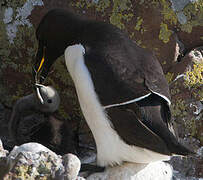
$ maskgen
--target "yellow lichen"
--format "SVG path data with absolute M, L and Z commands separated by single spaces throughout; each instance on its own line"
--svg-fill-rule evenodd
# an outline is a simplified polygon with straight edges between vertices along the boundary
M 109 7 L 110 5 L 110 0 L 100 0 L 96 5 L 95 3 L 95 7 L 96 11 L 101 12 L 103 12 L 104 14 L 105 9 Z M 102 15 L 104 15 L 103 13 Z
M 203 20 L 202 22 L 203 16 L 203 1 L 201 0 L 200 1 L 192 2 L 187 5 L 183 10 L 184 15 L 187 17 L 187 23 L 182 25 L 181 28 L 181 30 L 186 32 L 190 33 L 192 32 L 192 28 L 195 26 L 202 26 L 203 24 Z
M 172 81 L 174 78 L 174 74 L 169 72 L 165 75 L 167 82 L 168 80 L 168 83 L 172 82 Z M 165 62 L 166 62 L 166 61 L 165 60 Z
M 185 84 L 190 87 L 196 87 L 202 85 L 203 85 L 203 63 L 198 63 L 194 64 L 192 69 L 187 71 L 186 73 L 185 80 Z
M 134 28 L 135 30 L 139 31 L 140 30 L 142 26 L 143 20 L 141 17 L 137 17 L 137 22 Z
M 171 5 L 168 1 L 164 0 L 160 0 L 160 2 L 163 8 L 161 13 L 162 13 L 165 23 L 167 21 L 172 25 L 176 25 L 177 23 L 177 18 L 175 13 L 171 7 Z
M 121 29 L 124 29 L 125 28 L 124 21 L 130 21 L 133 16 L 132 10 L 131 9 L 132 5 L 130 0 L 113 0 L 113 7 L 112 12 L 110 18 L 110 23 L 116 26 Z
M 160 26 L 159 39 L 163 41 L 164 43 L 168 43 L 168 42 L 170 39 L 170 37 L 172 33 L 172 31 L 168 29 L 168 28 L 167 24 L 166 24 L 162 22 Z
M 16 169 L 16 178 L 19 179 L 29 179 L 30 177 L 28 173 L 27 173 L 29 170 L 29 166 L 27 165 L 23 165 L 16 167 L 15 171 Z

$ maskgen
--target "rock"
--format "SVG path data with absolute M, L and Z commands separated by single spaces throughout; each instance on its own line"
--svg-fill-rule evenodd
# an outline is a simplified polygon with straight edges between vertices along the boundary
M 111 168 L 107 168 L 104 173 L 96 173 L 91 175 L 86 179 L 89 180 L 119 180 L 117 179 L 126 180 L 150 180 L 154 179 L 159 180 L 171 180 L 172 176 L 172 168 L 169 164 L 162 162 L 153 162 L 155 163 L 145 164 L 138 164 L 126 163 L 120 166 L 116 166 Z
M 10 106 L 18 99 L 32 90 L 31 76 L 32 62 L 35 57 L 37 46 L 36 39 L 34 35 L 38 24 L 47 11 L 53 8 L 71 8 L 74 12 L 79 13 L 90 18 L 112 23 L 124 31 L 140 46 L 148 49 L 154 52 L 161 64 L 168 80 L 171 82 L 178 77 L 183 77 L 171 84 L 172 106 L 172 110 L 173 120 L 176 127 L 175 130 L 181 141 L 187 141 L 191 139 L 196 139 L 196 144 L 192 143 L 191 146 L 197 149 L 203 145 L 202 130 L 202 124 L 201 122 L 203 115 L 202 111 L 197 115 L 201 108 L 201 98 L 203 94 L 202 85 L 192 81 L 188 81 L 193 87 L 189 86 L 185 87 L 184 73 L 191 59 L 188 55 L 190 50 L 201 45 L 203 40 L 202 33 L 203 22 L 202 17 L 203 9 L 201 0 L 174 0 L 152 1 L 141 0 L 135 1 L 125 0 L 121 1 L 99 0 L 90 1 L 58 0 L 36 0 L 38 1 L 26 0 L 13 1 L 9 0 L 3 0 L 0 4 L 0 40 L 1 44 L 0 51 L 0 91 L 1 101 Z M 62 101 L 59 110 L 59 114 L 61 118 L 66 124 L 62 131 L 65 133 L 72 131 L 72 135 L 62 135 L 63 143 L 72 141 L 77 143 L 86 144 L 88 152 L 93 143 L 91 133 L 85 133 L 79 141 L 76 137 L 78 128 L 84 120 L 80 110 L 74 87 L 65 67 L 62 62 L 65 58 L 61 57 L 55 64 L 52 72 L 49 77 L 48 82 L 55 85 L 60 93 Z M 36 130 L 41 130 L 29 139 L 27 135 L 21 138 L 23 140 L 43 142 L 48 148 L 49 142 L 56 142 L 51 146 L 61 153 L 60 138 L 60 134 L 52 141 L 51 127 L 48 122 L 50 120 L 40 114 L 24 118 L 24 122 L 31 121 L 43 126 L 34 126 Z M 5 119 L 1 121 L 0 134 L 5 147 L 8 139 L 5 124 L 9 121 Z M 30 125 L 22 122 L 22 128 L 20 134 L 30 133 L 27 130 Z M 71 152 L 63 148 L 63 153 Z M 200 165 L 195 169 L 201 169 Z M 47 136 L 42 136 L 45 134 L 50 134 Z M 193 160 L 191 163 L 197 163 Z M 183 161 L 179 158 L 178 161 Z
M 80 170 L 81 165 L 80 161 L 77 156 L 76 156 L 72 154 L 66 154 L 68 155 L 64 155 L 62 158 L 63 160 L 63 164 L 65 168 L 65 172 L 67 175 L 66 174 L 64 180 L 76 180 L 78 174 Z
M 23 152 L 27 153 L 25 152 L 29 152 L 35 154 L 41 152 L 47 152 L 47 153 L 52 155 L 53 156 L 57 157 L 57 155 L 53 152 L 44 146 L 38 143 L 28 143 L 24 144 L 20 146 L 15 146 L 11 152 L 10 152 L 8 157 L 11 158 L 15 158 L 17 157 L 19 153 Z
M 65 180 L 75 180 L 78 178 L 78 174 L 80 169 L 80 161 L 75 155 L 71 154 L 64 155 L 63 157 L 59 156 L 44 146 L 40 144 L 36 143 L 29 143 L 16 147 L 12 150 L 8 156 L 0 159 L 0 178 L 5 180 L 13 178 L 22 179 L 22 180 L 27 179 L 40 179 Z
M 6 157 L 6 156 L 8 152 L 7 150 L 4 150 L 3 145 L 1 139 L 0 140 L 0 159 L 2 157 Z
M 6 150 L 4 150 L 3 145 L 1 139 L 0 140 L 0 179 L 3 179 L 4 175 L 9 171 L 9 167 L 8 162 L 6 158 L 6 156 L 8 153 L 8 151 Z
M 77 156 L 74 155 L 69 153 L 70 154 L 67 154 L 62 157 L 62 161 L 64 168 L 63 170 L 60 169 L 56 174 L 55 179 L 64 180 L 76 180 L 78 176 L 80 170 L 81 164 L 81 163 Z

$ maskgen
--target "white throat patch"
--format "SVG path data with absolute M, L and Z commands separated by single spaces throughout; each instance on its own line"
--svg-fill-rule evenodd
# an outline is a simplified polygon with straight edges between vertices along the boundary
M 122 163 L 124 161 L 140 163 L 147 163 L 160 160 L 168 160 L 169 156 L 164 155 L 142 148 L 134 146 L 129 145 L 124 142 L 113 128 L 111 122 L 105 113 L 105 109 L 101 105 L 95 91 L 91 76 L 84 62 L 84 56 L 85 50 L 83 46 L 79 44 L 70 46 L 65 50 L 65 62 L 68 70 L 74 82 L 78 97 L 81 108 L 84 116 L 93 134 L 94 138 L 96 142 L 97 150 L 97 161 L 98 165 L 103 166 L 118 164 Z

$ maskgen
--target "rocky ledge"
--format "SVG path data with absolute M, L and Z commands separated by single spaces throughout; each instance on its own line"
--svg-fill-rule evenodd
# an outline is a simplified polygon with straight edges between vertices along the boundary
M 197 180 L 196 178 L 190 177 L 186 178 L 180 175 L 177 171 L 173 171 L 172 166 L 166 162 L 156 162 L 148 164 L 138 164 L 126 163 L 120 166 L 106 168 L 104 172 L 96 173 L 91 174 L 87 177 L 88 172 L 79 173 L 81 167 L 81 163 L 79 159 L 76 155 L 70 153 L 62 156 L 58 155 L 44 146 L 38 143 L 27 143 L 19 146 L 15 146 L 11 152 L 4 150 L 1 140 L 0 141 L 0 179 L 7 180 L 13 179 L 24 180 L 28 179 L 31 180 L 37 179 L 40 180 L 84 180 L 85 178 L 88 180 L 116 180 L 120 179 L 123 180 L 154 180 L 152 179 L 161 180 Z M 199 180 L 202 180 L 201 177 Z

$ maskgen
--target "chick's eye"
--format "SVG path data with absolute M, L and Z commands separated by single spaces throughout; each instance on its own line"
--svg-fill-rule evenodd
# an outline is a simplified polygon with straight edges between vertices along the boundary
M 52 100 L 50 99 L 47 100 L 48 103 L 52 103 Z

